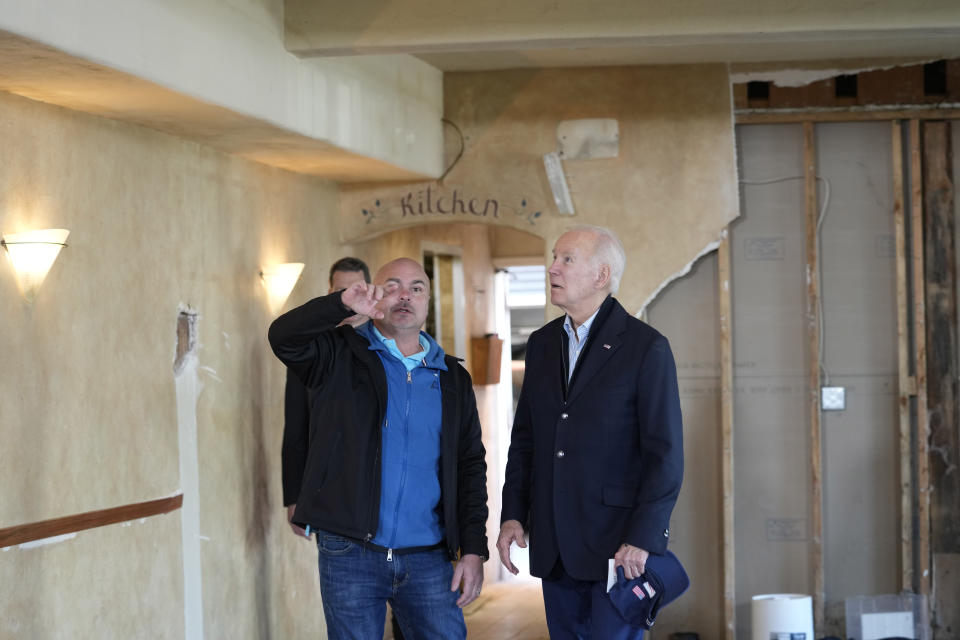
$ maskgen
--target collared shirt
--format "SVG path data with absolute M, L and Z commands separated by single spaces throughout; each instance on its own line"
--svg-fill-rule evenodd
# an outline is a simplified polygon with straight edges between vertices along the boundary
M 409 356 L 404 356 L 397 346 L 396 340 L 387 338 L 371 322 L 371 327 L 375 335 L 385 346 L 390 353 L 403 363 L 407 371 L 411 371 L 422 363 L 430 351 L 430 343 L 422 333 L 418 336 L 422 350 Z
M 577 361 L 588 337 L 591 326 L 599 311 L 599 308 L 585 321 L 574 330 L 570 316 L 566 315 L 563 326 L 568 336 L 568 382 L 570 381 Z

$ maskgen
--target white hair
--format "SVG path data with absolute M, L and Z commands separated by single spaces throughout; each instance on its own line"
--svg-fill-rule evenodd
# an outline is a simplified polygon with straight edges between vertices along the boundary
M 609 266 L 610 272 L 609 290 L 612 295 L 618 291 L 621 279 L 625 269 L 626 259 L 625 251 L 621 242 L 612 230 L 604 227 L 592 225 L 578 225 L 570 229 L 571 232 L 584 232 L 593 235 L 596 240 L 592 259 L 597 266 L 604 265 Z

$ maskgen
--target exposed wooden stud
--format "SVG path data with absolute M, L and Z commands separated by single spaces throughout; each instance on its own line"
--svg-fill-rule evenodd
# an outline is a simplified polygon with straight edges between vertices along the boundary
M 927 345 L 927 400 L 929 412 L 927 439 L 932 454 L 929 459 L 929 546 L 933 605 L 941 629 L 960 629 L 960 613 L 956 609 L 960 586 L 950 574 L 956 569 L 942 563 L 952 554 L 954 567 L 960 559 L 960 489 L 955 466 L 958 449 L 958 408 L 957 325 L 958 317 L 955 232 L 954 188 L 952 174 L 950 122 L 932 121 L 923 125 L 923 159 L 925 282 Z
M 721 390 L 721 460 L 722 494 L 724 627 L 722 636 L 727 640 L 735 640 L 736 626 L 734 495 L 734 394 L 732 335 L 732 317 L 731 264 L 729 230 L 724 229 L 718 249 L 718 290 L 720 334 Z
M 0 529 L 0 548 L 6 547 L 108 525 L 166 513 L 182 508 L 183 494 L 177 496 L 95 511 Z
M 732 85 L 733 101 L 735 109 L 746 108 L 748 105 L 747 83 L 736 83 Z
M 808 344 L 808 398 L 811 463 L 811 557 L 815 627 L 817 633 L 822 634 L 824 628 L 825 598 L 823 548 L 822 493 L 822 445 L 820 399 L 820 332 L 819 321 L 820 295 L 818 277 L 820 267 L 819 260 L 817 224 L 819 213 L 816 177 L 816 152 L 813 122 L 803 122 L 806 228 L 806 266 L 807 288 L 806 312 Z
M 901 123 L 894 121 L 891 128 L 892 152 L 892 164 L 896 266 L 897 334 L 898 341 L 899 421 L 899 443 L 900 463 L 899 467 L 900 497 L 900 590 L 913 590 L 913 566 L 912 523 L 913 501 L 911 441 L 910 395 L 915 395 L 916 381 L 910 374 L 909 328 L 908 319 L 907 254 L 905 224 L 902 132 Z
M 916 119 L 920 120 L 937 119 L 960 119 L 960 109 L 932 109 L 878 109 L 868 110 L 858 109 L 822 111 L 801 110 L 781 111 L 759 111 L 739 110 L 735 111 L 735 124 L 769 124 L 815 122 L 879 121 Z
M 915 585 L 920 594 L 930 594 L 930 567 L 929 464 L 928 416 L 927 405 L 927 374 L 923 227 L 923 201 L 920 121 L 914 118 L 910 122 L 911 194 L 911 215 L 914 335 L 916 368 L 915 372 L 917 392 L 916 399 L 917 426 L 916 437 L 916 492 L 917 502 L 915 511 L 918 522 L 916 540 L 916 568 Z

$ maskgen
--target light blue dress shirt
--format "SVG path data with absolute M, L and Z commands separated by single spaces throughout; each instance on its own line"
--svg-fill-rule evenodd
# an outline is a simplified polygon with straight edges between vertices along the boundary
M 575 369 L 576 363 L 584 346 L 592 324 L 599 311 L 599 308 L 585 321 L 574 330 L 569 315 L 565 317 L 563 326 L 568 336 L 568 382 L 569 382 Z
M 371 323 L 371 327 L 376 336 L 386 347 L 390 353 L 403 363 L 407 371 L 411 371 L 422 363 L 430 351 L 430 344 L 426 337 L 421 333 L 419 336 L 419 340 L 422 350 L 409 356 L 404 356 L 397 346 L 396 340 L 387 338 Z

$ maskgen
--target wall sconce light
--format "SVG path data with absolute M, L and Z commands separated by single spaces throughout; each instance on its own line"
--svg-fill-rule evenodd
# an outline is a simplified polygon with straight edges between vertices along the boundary
M 263 268 L 260 273 L 261 280 L 267 291 L 270 310 L 275 315 L 279 313 L 297 282 L 304 267 L 304 263 L 284 263 Z
M 38 290 L 63 247 L 69 234 L 69 229 L 44 229 L 4 235 L 0 239 L 0 243 L 6 251 L 9 259 L 15 271 L 17 282 L 23 296 L 28 303 L 32 303 Z

